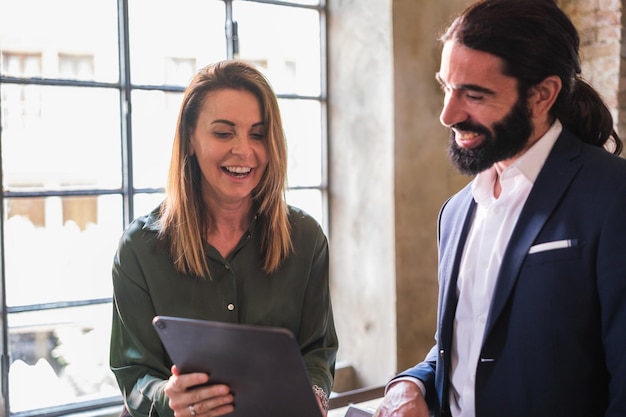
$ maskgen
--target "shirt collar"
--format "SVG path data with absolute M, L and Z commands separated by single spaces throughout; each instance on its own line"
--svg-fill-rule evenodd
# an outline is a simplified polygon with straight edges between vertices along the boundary
M 561 122 L 557 118 L 552 125 L 544 135 L 512 164 L 502 171 L 502 177 L 505 178 L 517 174 L 523 175 L 530 183 L 534 183 L 551 150 L 563 129 Z M 496 176 L 495 167 L 492 167 L 478 174 L 472 184 L 472 190 L 475 200 L 479 202 L 491 199 L 493 194 L 493 186 Z
M 534 183 L 550 152 L 563 129 L 561 122 L 557 118 L 548 131 L 530 148 L 515 161 L 511 166 L 506 168 L 503 173 L 513 166 L 517 167 L 528 180 L 532 183 Z

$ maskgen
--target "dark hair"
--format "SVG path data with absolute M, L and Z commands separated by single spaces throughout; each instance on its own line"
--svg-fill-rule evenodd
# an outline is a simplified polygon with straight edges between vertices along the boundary
M 576 29 L 571 21 L 553 0 L 482 0 L 473 4 L 454 20 L 440 39 L 442 43 L 451 40 L 470 48 L 495 55 L 504 60 L 503 74 L 517 78 L 520 96 L 526 96 L 529 89 L 551 75 L 557 75 L 562 80 L 562 88 L 550 112 L 583 141 L 602 148 L 611 139 L 614 145 L 613 154 L 620 154 L 623 147 L 621 140 L 614 129 L 612 115 L 597 91 L 580 76 L 579 37 Z

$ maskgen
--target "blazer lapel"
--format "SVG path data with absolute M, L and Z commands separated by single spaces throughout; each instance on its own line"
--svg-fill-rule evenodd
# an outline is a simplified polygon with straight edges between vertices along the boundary
M 504 255 L 494 292 L 488 320 L 486 326 L 484 338 L 488 336 L 491 329 L 504 308 L 518 277 L 521 266 L 531 246 L 545 223 L 580 168 L 580 164 L 575 161 L 580 152 L 582 144 L 579 140 L 564 130 L 555 144 L 537 178 L 525 205 L 521 212 Z
M 465 243 L 471 223 L 476 205 L 471 192 L 471 186 L 467 185 L 455 198 L 449 200 L 442 210 L 438 231 L 439 253 L 439 282 L 441 286 L 439 304 L 440 323 L 439 336 L 441 344 L 447 348 L 451 346 L 452 340 L 453 322 L 456 310 L 457 298 L 456 286 L 460 267 L 460 263 Z

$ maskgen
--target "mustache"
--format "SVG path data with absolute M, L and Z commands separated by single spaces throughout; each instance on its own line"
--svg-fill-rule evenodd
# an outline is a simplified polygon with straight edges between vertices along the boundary
M 487 137 L 491 137 L 491 132 L 486 126 L 479 124 L 473 123 L 469 121 L 463 121 L 465 122 L 460 122 L 453 125 L 449 128 L 454 130 L 467 132 L 471 132 L 484 135 Z

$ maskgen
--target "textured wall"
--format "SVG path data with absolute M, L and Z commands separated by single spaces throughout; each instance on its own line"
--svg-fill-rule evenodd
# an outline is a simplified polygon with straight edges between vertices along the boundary
M 401 370 L 411 366 L 423 358 L 434 342 L 437 295 L 437 278 L 436 223 L 438 211 L 444 200 L 469 180 L 454 173 L 448 162 L 446 154 L 448 133 L 438 120 L 442 102 L 442 93 L 434 77 L 439 68 L 440 48 L 437 37 L 449 21 L 451 16 L 463 8 L 466 2 L 461 0 L 441 2 L 435 1 L 417 2 L 410 0 L 395 0 L 393 9 L 395 100 L 395 206 L 397 313 L 397 367 Z
M 332 215 L 330 227 L 331 263 L 334 307 L 340 341 L 339 359 L 354 366 L 357 386 L 383 384 L 399 370 L 420 360 L 433 342 L 436 308 L 436 219 L 439 208 L 447 196 L 468 180 L 460 178 L 449 168 L 445 154 L 447 134 L 438 122 L 441 94 L 434 77 L 439 64 L 439 47 L 435 39 L 438 30 L 454 8 L 455 2 L 400 0 L 359 1 L 333 0 L 329 2 L 329 130 L 330 208 Z
M 619 96 L 622 28 L 621 23 L 621 0 L 560 0 L 559 4 L 572 20 L 580 35 L 582 67 L 582 76 L 598 90 L 609 107 L 612 111 L 616 126 L 619 126 Z
M 329 187 L 331 219 L 329 235 L 334 310 L 340 344 L 339 359 L 350 363 L 355 369 L 356 384 L 360 386 L 383 383 L 395 370 L 395 296 L 393 186 L 393 99 L 391 19 L 391 0 L 367 1 L 367 8 L 364 1 L 334 0 L 329 3 L 328 25 L 329 29 L 329 168 L 331 181 Z

